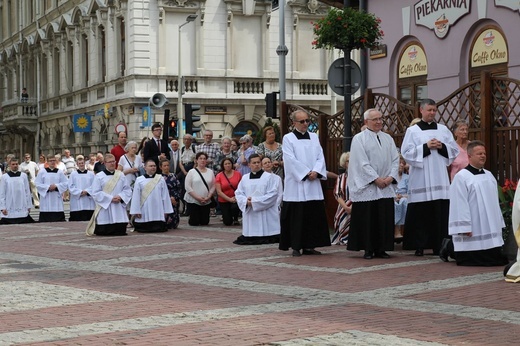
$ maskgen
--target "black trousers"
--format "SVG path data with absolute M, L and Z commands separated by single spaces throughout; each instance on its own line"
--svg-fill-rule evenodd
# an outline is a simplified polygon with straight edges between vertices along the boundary
M 210 214 L 210 209 L 209 205 L 199 205 L 194 203 L 190 203 L 188 204 L 190 213 L 189 216 L 188 224 L 192 226 L 207 225 L 209 224 Z
M 239 209 L 236 203 L 223 202 L 219 202 L 220 207 L 222 212 L 223 223 L 227 226 L 232 225 L 233 221 L 238 221 L 239 211 Z

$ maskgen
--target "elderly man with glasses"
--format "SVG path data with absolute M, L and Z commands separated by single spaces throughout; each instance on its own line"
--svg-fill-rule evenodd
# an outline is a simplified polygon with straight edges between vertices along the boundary
M 285 187 L 283 195 L 283 203 L 281 213 L 281 235 L 279 249 L 284 250 L 293 249 L 292 256 L 311 255 L 317 255 L 321 254 L 315 247 L 331 246 L 322 189 L 320 180 L 327 180 L 327 174 L 324 155 L 317 134 L 308 132 L 310 121 L 309 116 L 304 110 L 297 110 L 290 115 L 293 122 L 294 131 L 285 135 L 283 139 L 283 152 L 285 171 Z
M 394 206 L 395 190 L 392 186 L 398 178 L 399 154 L 392 137 L 381 131 L 383 126 L 382 115 L 377 109 L 368 109 L 364 114 L 364 119 L 367 129 L 354 136 L 351 148 L 347 183 L 352 205 L 349 239 L 347 245 L 347 250 L 359 251 L 365 250 L 364 259 L 370 259 L 374 257 L 385 258 L 391 257 L 384 251 L 392 251 L 394 247 Z

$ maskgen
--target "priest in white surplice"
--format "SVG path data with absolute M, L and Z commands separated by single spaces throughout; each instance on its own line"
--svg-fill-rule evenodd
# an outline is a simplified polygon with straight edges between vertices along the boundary
M 167 232 L 166 216 L 174 211 L 173 210 L 168 189 L 164 179 L 161 174 L 156 174 L 157 168 L 155 162 L 150 158 L 145 164 L 145 168 L 146 174 L 137 178 L 134 185 L 130 214 L 135 216 L 133 223 L 135 232 Z
M 382 114 L 376 109 L 368 109 L 364 114 L 364 121 L 367 129 L 354 136 L 351 147 L 347 183 L 352 204 L 349 238 L 347 245 L 347 250 L 359 251 L 365 250 L 364 259 L 370 259 L 374 257 L 385 258 L 391 257 L 384 251 L 391 251 L 394 247 L 394 205 L 395 191 L 392 185 L 398 177 L 399 155 L 392 136 L 382 132 L 383 122 Z
M 40 195 L 40 209 L 39 222 L 51 222 L 66 221 L 64 212 L 64 208 L 62 194 L 68 190 L 68 181 L 63 171 L 57 168 L 57 160 L 55 155 L 48 155 L 48 163 L 49 167 L 41 170 L 37 176 L 35 182 L 38 192 Z
M 90 189 L 94 181 L 95 175 L 92 171 L 88 171 L 85 166 L 85 161 L 83 155 L 78 155 L 76 162 L 78 169 L 71 172 L 69 179 L 70 203 L 70 216 L 69 221 L 90 221 L 96 206 L 94 200 L 90 194 Z
M 520 282 L 520 188 L 517 188 L 514 197 L 512 212 L 512 230 L 518 247 L 516 260 L 507 265 L 504 269 L 504 274 L 507 282 L 518 283 Z
M 320 180 L 327 180 L 327 174 L 323 152 L 317 134 L 308 132 L 310 121 L 309 115 L 304 110 L 297 110 L 291 114 L 294 131 L 285 135 L 282 144 L 285 174 L 283 201 L 281 213 L 281 233 L 279 249 L 284 250 L 293 249 L 292 256 L 311 255 L 322 254 L 313 248 L 331 245 L 325 209 L 323 192 Z
M 35 222 L 29 214 L 29 213 L 33 205 L 32 204 L 31 193 L 28 176 L 24 172 L 20 172 L 18 159 L 14 158 L 10 161 L 9 166 L 10 170 L 1 177 L 0 182 L 0 205 L 1 217 L 0 224 L 13 224 L 30 223 Z
M 275 243 L 279 241 L 280 229 L 279 206 L 279 188 L 280 178 L 277 176 L 262 170 L 261 163 L 261 157 L 257 154 L 252 154 L 249 158 L 249 166 L 251 172 L 243 176 L 235 192 L 235 196 L 238 206 L 242 212 L 242 235 L 233 242 L 239 245 L 249 245 Z
M 116 169 L 116 163 L 114 155 L 110 154 L 106 154 L 104 158 L 105 169 L 96 174 L 91 190 L 91 194 L 96 203 L 96 208 L 92 217 L 87 227 L 86 234 L 90 236 L 94 234 L 100 236 L 122 236 L 127 235 L 126 230 L 128 221 L 126 206 L 132 198 L 132 190 L 122 172 Z
M 446 126 L 434 122 L 437 109 L 434 101 L 430 99 L 424 99 L 420 104 L 420 110 L 422 117 L 421 121 L 407 129 L 401 148 L 401 154 L 410 166 L 408 207 L 405 222 L 405 232 L 403 242 L 403 249 L 410 250 L 416 250 L 415 256 L 423 256 L 424 249 L 433 249 L 434 254 L 438 256 L 442 241 L 448 235 L 449 195 L 450 183 L 447 168 L 459 154 L 458 146 L 454 139 L 452 134 Z
M 470 266 L 500 266 L 508 263 L 507 259 L 502 254 L 502 248 L 503 243 L 502 230 L 505 226 L 499 203 L 497 189 L 497 182 L 493 174 L 484 168 L 486 160 L 486 151 L 483 141 L 473 141 L 468 144 L 467 151 L 469 159 L 469 165 L 455 175 L 450 190 L 449 233 L 452 237 L 457 265 Z

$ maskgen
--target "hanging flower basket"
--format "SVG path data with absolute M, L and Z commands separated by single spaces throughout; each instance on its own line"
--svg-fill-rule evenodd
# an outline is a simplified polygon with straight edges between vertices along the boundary
M 374 15 L 360 10 L 359 11 L 352 8 L 346 8 L 342 9 L 332 8 L 325 17 L 320 19 L 313 24 L 313 31 L 315 40 L 312 42 L 313 48 L 317 49 L 321 48 L 328 49 L 356 49 L 373 48 L 379 45 L 384 34 L 380 27 L 381 20 Z

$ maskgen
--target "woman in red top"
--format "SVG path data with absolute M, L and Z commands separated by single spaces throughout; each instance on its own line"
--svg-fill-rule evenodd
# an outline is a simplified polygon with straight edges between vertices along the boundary
M 235 192 L 242 177 L 241 173 L 233 169 L 234 164 L 231 158 L 224 158 L 221 163 L 223 171 L 217 174 L 215 178 L 215 185 L 218 196 L 218 201 L 221 207 L 223 223 L 227 226 L 234 224 L 235 225 L 239 225 L 238 217 L 239 215 L 239 209 L 235 197 Z

